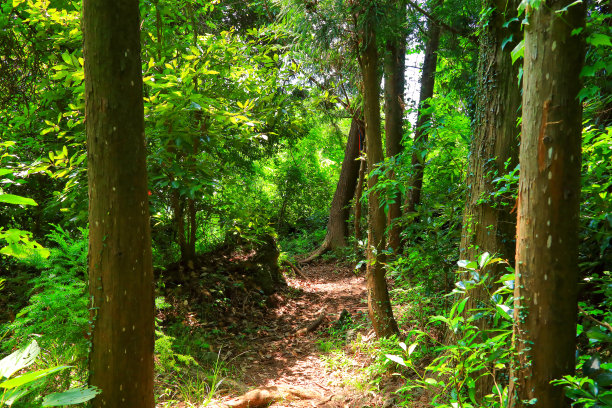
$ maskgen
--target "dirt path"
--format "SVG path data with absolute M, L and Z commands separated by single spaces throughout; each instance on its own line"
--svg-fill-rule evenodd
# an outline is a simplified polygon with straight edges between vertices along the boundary
M 261 329 L 247 337 L 247 347 L 241 354 L 233 358 L 232 365 L 241 373 L 239 381 L 250 387 L 290 386 L 316 393 L 321 397 L 315 400 L 276 401 L 271 407 L 374 407 L 386 405 L 383 397 L 363 389 L 356 391 L 354 384 L 359 372 L 370 360 L 370 356 L 358 350 L 351 350 L 351 364 L 344 363 L 338 368 L 324 361 L 330 359 L 329 344 L 338 344 L 338 339 L 345 338 L 344 348 L 349 349 L 352 338 L 359 336 L 366 341 L 374 336 L 368 326 L 354 322 L 366 322 L 365 285 L 363 276 L 356 276 L 352 269 L 327 262 L 305 266 L 303 272 L 307 279 L 298 277 L 288 279 L 289 288 L 281 294 L 272 297 L 270 306 L 260 322 Z M 338 321 L 343 311 L 350 313 L 353 324 L 343 332 Z M 215 402 L 219 407 L 238 396 L 241 391 L 231 388 L 230 393 Z M 308 331 L 307 327 L 320 321 L 318 328 Z

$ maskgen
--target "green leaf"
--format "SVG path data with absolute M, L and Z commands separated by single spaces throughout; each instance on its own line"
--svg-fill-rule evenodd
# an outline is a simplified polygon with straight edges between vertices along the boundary
M 388 359 L 397 363 L 403 366 L 406 366 L 406 364 L 402 357 L 394 355 L 389 354 L 385 354 L 385 355 Z
M 606 34 L 593 33 L 586 39 L 587 43 L 588 43 L 595 46 L 612 46 L 611 36 L 605 35 Z
M 513 35 L 511 35 L 509 36 L 503 40 L 502 45 L 502 50 L 504 50 L 507 44 L 513 41 Z
M 36 387 L 24 387 L 15 389 L 5 390 L 0 396 L 0 401 L 9 406 L 10 406 L 18 400 L 32 391 Z
M 43 400 L 42 405 L 43 407 L 73 405 L 85 402 L 95 398 L 95 396 L 101 393 L 101 390 L 95 387 L 81 387 L 77 388 L 74 388 L 64 392 L 48 394 Z
M 47 369 L 31 372 L 0 383 L 0 388 L 12 389 L 13 388 L 19 387 L 45 377 L 51 374 L 71 367 L 69 366 L 58 366 Z
M 418 344 L 416 341 L 415 343 L 411 344 L 407 351 L 409 357 L 412 353 L 413 353 Z
M 5 203 L 19 205 L 30 205 L 37 206 L 37 203 L 32 199 L 15 195 L 11 194 L 0 194 L 0 203 Z
M 509 313 L 511 312 L 511 308 L 508 306 L 501 304 L 496 304 L 496 307 L 498 312 L 501 316 L 507 320 L 513 321 L 512 320 L 512 318 Z
M 467 300 L 468 302 L 469 297 L 466 297 L 460 302 L 457 308 L 457 313 L 460 314 L 462 313 L 465 307 Z
M 523 40 L 515 46 L 515 47 L 511 52 L 511 56 L 513 64 L 514 63 L 520 58 L 522 58 L 524 54 L 524 40 Z
M 491 254 L 490 256 L 489 252 L 485 252 L 479 257 L 478 264 L 480 268 L 484 268 L 488 263 L 491 258 Z
M 11 375 L 20 370 L 32 364 L 40 352 L 40 348 L 34 339 L 29 345 L 15 352 L 1 360 L 0 361 L 0 378 L 10 378 Z

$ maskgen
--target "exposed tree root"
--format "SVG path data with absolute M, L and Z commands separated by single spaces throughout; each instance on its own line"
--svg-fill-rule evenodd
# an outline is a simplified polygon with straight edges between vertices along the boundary
M 254 408 L 267 406 L 275 402 L 299 399 L 321 399 L 322 395 L 317 392 L 293 386 L 269 386 L 267 387 L 260 387 L 250 391 L 239 397 L 224 403 L 214 406 L 214 408 Z
M 285 260 L 281 262 L 281 266 L 286 266 L 298 276 L 302 278 L 303 279 L 308 280 L 309 278 L 305 275 L 301 269 L 289 261 Z
M 304 259 L 299 261 L 300 264 L 304 264 L 309 263 L 313 261 L 328 251 L 332 249 L 331 246 L 331 242 L 328 238 L 327 235 L 323 243 L 316 250 L 312 252 Z

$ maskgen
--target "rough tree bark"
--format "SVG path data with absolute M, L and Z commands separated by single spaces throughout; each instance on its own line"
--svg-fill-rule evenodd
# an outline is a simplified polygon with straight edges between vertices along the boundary
M 426 147 L 428 136 L 425 130 L 424 125 L 429 121 L 430 117 L 428 99 L 433 97 L 435 81 L 435 75 L 437 67 L 437 54 L 439 46 L 440 32 L 440 26 L 431 19 L 428 24 L 428 39 L 426 44 L 424 60 L 423 64 L 418 115 L 415 132 L 413 153 L 411 159 L 413 174 L 406 198 L 406 212 L 410 213 L 416 211 L 416 207 L 420 204 L 423 181 Z
M 348 235 L 348 221 L 350 213 L 350 202 L 355 193 L 359 170 L 359 151 L 363 135 L 365 134 L 363 121 L 359 117 L 360 113 L 355 113 L 352 119 L 339 179 L 335 193 L 331 203 L 326 236 L 320 247 L 301 262 L 303 263 L 310 262 L 328 250 L 332 250 L 347 246 L 346 238 Z
M 85 0 L 83 6 L 84 63 L 89 190 L 89 287 L 92 303 L 93 343 L 89 359 L 90 385 L 101 387 L 102 393 L 93 400 L 92 407 L 152 408 L 154 404 L 153 383 L 154 314 L 152 269 L 145 147 L 138 1 Z
M 406 35 L 402 27 L 405 21 L 406 7 L 404 1 L 394 1 L 392 7 L 394 20 L 398 23 L 393 26 L 394 32 L 393 38 L 387 41 L 384 64 L 385 84 L 385 120 L 386 154 L 388 158 L 395 157 L 402 151 L 403 123 L 405 79 L 405 69 Z M 401 215 L 401 206 L 402 200 L 401 193 L 397 191 L 389 204 L 388 215 L 388 246 L 396 254 L 400 249 L 400 226 L 397 222 Z M 395 179 L 393 172 L 389 177 Z
M 378 193 L 371 191 L 368 197 L 368 239 L 366 284 L 368 299 L 368 312 L 377 336 L 386 337 L 399 333 L 398 327 L 394 318 L 386 282 L 384 264 L 385 258 L 383 252 L 385 248 L 385 212 L 381 207 Z M 379 63 L 374 25 L 373 12 L 366 0 L 365 5 L 368 15 L 363 26 L 363 49 L 360 55 L 360 61 L 364 91 L 364 111 L 368 169 L 370 173 L 368 180 L 368 188 L 372 191 L 377 181 L 377 177 L 372 175 L 375 166 L 383 160 L 381 133 L 380 108 L 379 94 L 380 88 L 380 82 L 377 69 Z
M 460 250 L 461 259 L 473 260 L 480 252 L 496 253 L 506 259 L 514 258 L 516 217 L 511 214 L 514 202 L 511 196 L 495 199 L 490 194 L 496 190 L 494 179 L 515 168 L 518 162 L 518 140 L 519 130 L 517 126 L 521 98 L 517 80 L 519 64 L 512 64 L 510 51 L 521 39 L 519 23 L 514 23 L 508 28 L 503 27 L 504 23 L 517 15 L 518 0 L 487 0 L 483 6 L 493 8 L 491 16 L 480 37 L 478 93 L 474 131 L 474 136 L 471 147 L 466 184 L 468 188 Z M 511 35 L 515 39 L 502 48 L 504 40 Z
M 582 108 L 577 96 L 581 87 L 580 74 L 584 57 L 584 44 L 581 36 L 571 35 L 574 30 L 585 26 L 585 5 L 568 0 L 544 2 L 538 9 L 527 9 L 529 24 L 525 26 L 522 133 L 520 151 L 520 163 L 521 169 L 519 182 L 514 321 L 517 322 L 516 339 L 519 362 L 511 388 L 512 407 L 527 406 L 526 402 L 535 398 L 539 407 L 569 407 L 563 388 L 551 385 L 550 381 L 574 372 L 577 307 L 578 255 L 578 228 L 580 187 Z M 559 11 L 569 6 L 566 12 Z
M 474 260 L 482 252 L 494 253 L 505 259 L 513 259 L 515 248 L 516 215 L 512 213 L 515 201 L 512 195 L 496 198 L 491 195 L 496 189 L 494 179 L 515 168 L 518 162 L 518 140 L 519 130 L 517 124 L 521 100 L 518 82 L 519 63 L 513 65 L 510 52 L 522 37 L 518 21 L 504 28 L 506 22 L 517 16 L 518 0 L 485 0 L 482 7 L 493 9 L 490 17 L 480 36 L 478 79 L 478 92 L 473 142 L 471 146 L 466 184 L 468 188 L 460 247 L 460 259 Z M 489 297 L 488 288 L 480 286 L 469 292 L 465 310 L 471 310 L 482 306 L 482 302 Z M 476 397 L 481 398 L 490 393 L 494 383 L 493 377 L 487 375 L 477 378 Z M 492 264 L 487 271 L 496 280 L 505 270 L 503 264 Z M 477 323 L 482 330 L 488 328 L 488 320 L 480 319 Z M 511 36 L 514 40 L 504 45 L 504 40 Z

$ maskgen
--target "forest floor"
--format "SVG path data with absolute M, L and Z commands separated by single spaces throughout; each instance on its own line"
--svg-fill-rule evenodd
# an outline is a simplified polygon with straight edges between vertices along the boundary
M 362 274 L 356 275 L 352 268 L 334 263 L 316 263 L 302 267 L 302 276 L 287 278 L 288 288 L 270 297 L 268 309 L 249 323 L 259 329 L 238 339 L 235 335 L 218 338 L 224 345 L 221 352 L 232 373 L 232 378 L 225 378 L 219 392 L 208 407 L 253 407 L 266 399 L 272 401 L 272 407 L 393 407 L 393 392 L 399 385 L 399 378 L 380 373 L 372 373 L 370 367 L 376 357 L 375 337 L 367 318 L 365 280 Z M 373 382 L 373 375 L 379 378 Z

